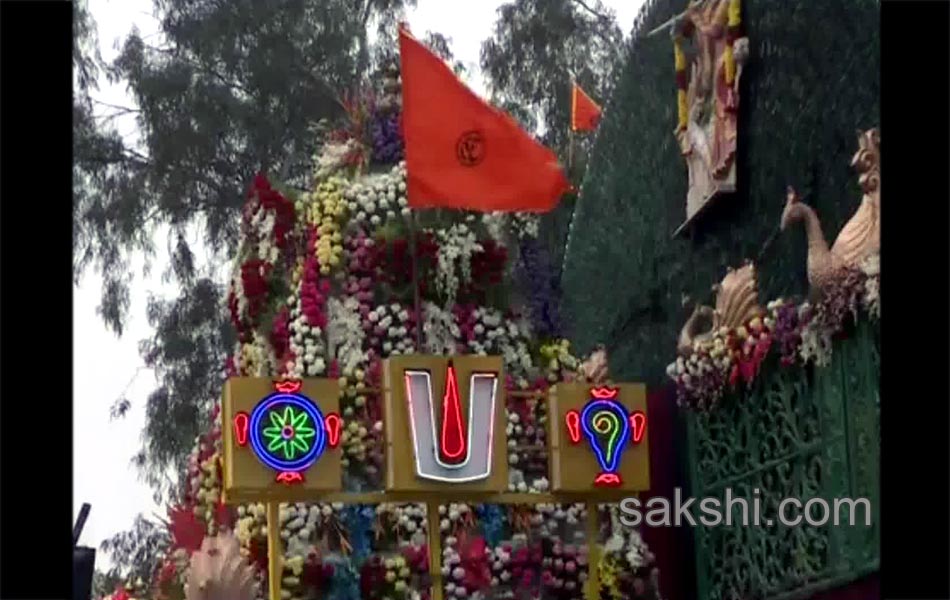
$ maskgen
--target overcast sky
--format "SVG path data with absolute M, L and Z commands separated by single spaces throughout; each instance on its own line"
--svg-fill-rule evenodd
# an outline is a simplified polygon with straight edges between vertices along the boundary
M 173 298 L 177 288 L 160 281 L 167 262 L 165 235 L 163 230 L 157 234 L 156 245 L 159 252 L 150 278 L 141 277 L 141 259 L 136 264 L 129 323 L 121 340 L 105 330 L 95 310 L 100 298 L 101 279 L 89 271 L 74 292 L 73 316 L 74 320 L 73 379 L 74 399 L 74 473 L 73 502 L 75 515 L 83 502 L 91 503 L 92 509 L 80 541 L 84 545 L 97 547 L 105 539 L 129 527 L 137 514 L 161 514 L 165 511 L 153 503 L 150 489 L 139 481 L 130 460 L 140 447 L 140 433 L 144 424 L 144 405 L 148 394 L 155 386 L 154 374 L 143 367 L 138 351 L 138 342 L 152 333 L 144 317 L 148 293 Z M 438 31 L 450 39 L 453 54 L 469 68 L 465 80 L 477 92 L 486 95 L 477 67 L 480 43 L 490 35 L 500 0 L 418 0 L 417 7 L 409 12 L 408 22 L 414 32 Z M 154 36 L 159 29 L 150 0 L 88 0 L 91 13 L 97 24 L 100 47 L 104 58 L 109 61 L 117 55 L 119 45 L 134 25 L 144 37 Z M 628 33 L 643 0 L 606 0 L 605 4 L 614 8 L 623 32 Z M 111 85 L 103 78 L 94 98 L 113 105 L 134 106 L 123 85 Z M 110 422 L 109 407 L 124 394 L 131 402 L 131 409 L 123 419 Z M 119 131 L 131 141 L 137 139 L 134 118 L 116 121 Z M 105 556 L 98 556 L 97 567 L 105 568 Z

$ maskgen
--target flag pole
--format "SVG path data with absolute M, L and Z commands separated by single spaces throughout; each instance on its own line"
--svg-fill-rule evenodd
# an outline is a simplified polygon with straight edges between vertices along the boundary
M 576 112 L 577 94 L 576 79 L 573 72 L 569 71 L 571 76 L 571 114 L 569 126 L 568 171 L 569 179 L 572 179 L 573 175 L 574 141 L 574 121 Z
M 559 277 L 560 282 L 563 278 L 568 255 L 571 245 L 576 215 L 581 195 L 582 184 L 578 188 L 575 202 L 572 208 L 568 227 L 567 238 L 564 245 L 564 251 L 562 257 Z M 599 123 L 594 132 L 589 148 L 592 152 L 597 143 L 602 129 Z M 572 104 L 574 100 L 574 93 L 572 87 Z M 606 112 L 606 106 L 602 109 Z M 573 117 L 571 126 L 573 129 Z
M 413 288 L 413 310 L 415 317 L 415 337 L 416 353 L 422 353 L 422 320 L 421 301 L 419 285 L 419 273 L 418 256 L 416 238 L 416 209 L 410 209 L 409 221 L 408 225 L 409 229 L 409 238 Z
M 568 160 L 568 171 L 569 179 L 573 179 L 573 171 L 574 143 L 575 145 L 573 126 L 569 130 L 569 137 Z

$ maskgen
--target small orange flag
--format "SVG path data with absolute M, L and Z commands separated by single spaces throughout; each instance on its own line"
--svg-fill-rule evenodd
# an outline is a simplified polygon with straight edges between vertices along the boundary
M 572 107 L 571 128 L 575 131 L 592 131 L 596 129 L 599 123 L 602 112 L 601 108 L 574 82 L 572 85 Z
M 400 55 L 403 105 L 402 126 L 405 138 L 409 205 L 414 208 L 453 208 L 484 212 L 499 211 L 547 212 L 554 207 L 570 185 L 559 165 L 555 154 L 522 130 L 512 117 L 486 103 L 464 85 L 445 63 L 401 27 L 400 32 Z

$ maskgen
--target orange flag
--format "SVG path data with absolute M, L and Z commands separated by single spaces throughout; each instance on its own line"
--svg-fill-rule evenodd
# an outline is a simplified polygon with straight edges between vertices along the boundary
M 576 83 L 572 83 L 572 107 L 571 128 L 575 131 L 592 131 L 596 129 L 599 123 L 602 110 Z
M 408 204 L 414 208 L 456 208 L 483 212 L 500 211 L 546 212 L 552 209 L 570 186 L 559 165 L 555 154 L 522 130 L 512 117 L 486 103 L 464 85 L 444 62 L 408 33 L 404 28 L 400 28 L 400 54 L 403 104 L 402 121 L 408 177 Z

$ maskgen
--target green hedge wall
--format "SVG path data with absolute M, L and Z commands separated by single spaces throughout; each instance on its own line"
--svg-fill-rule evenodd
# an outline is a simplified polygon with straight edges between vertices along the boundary
M 787 184 L 793 184 L 818 213 L 830 243 L 859 204 L 860 191 L 849 161 L 857 148 L 856 130 L 879 125 L 879 3 L 875 0 L 746 0 L 743 4 L 743 29 L 750 39 L 751 58 L 742 78 L 739 149 L 739 192 L 721 198 L 699 219 L 694 234 L 673 239 L 671 235 L 684 219 L 687 173 L 675 141 L 675 87 L 672 42 L 666 32 L 647 38 L 645 33 L 685 8 L 685 0 L 649 0 L 636 22 L 627 60 L 605 114 L 577 204 L 562 277 L 564 320 L 580 353 L 606 341 L 611 352 L 611 372 L 617 379 L 643 381 L 652 386 L 665 381 L 665 366 L 674 358 L 675 342 L 686 315 L 681 296 L 711 302 L 710 286 L 720 280 L 727 268 L 747 258 L 757 259 L 762 301 L 784 295 L 799 295 L 807 292 L 805 235 L 801 228 L 776 236 Z

